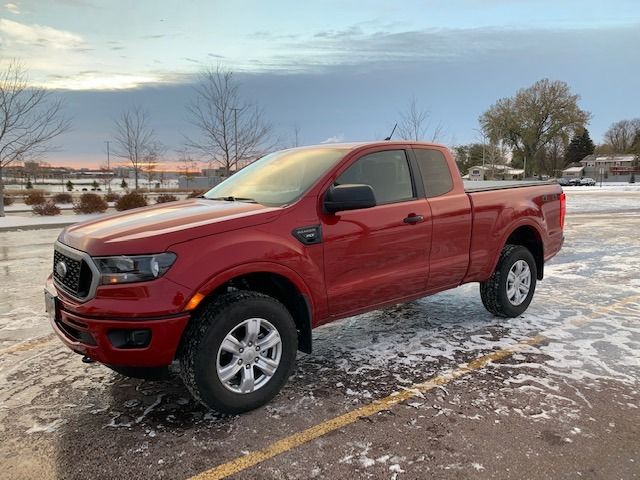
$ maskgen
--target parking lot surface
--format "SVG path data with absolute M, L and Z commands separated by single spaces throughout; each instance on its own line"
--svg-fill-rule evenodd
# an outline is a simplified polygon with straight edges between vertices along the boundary
M 300 356 L 288 385 L 268 406 L 241 416 L 221 416 L 195 403 L 177 377 L 161 383 L 127 379 L 98 364 L 85 365 L 53 336 L 43 310 L 42 285 L 51 267 L 52 248 L 58 229 L 0 233 L 0 478 L 187 478 L 200 474 L 202 478 L 230 477 L 247 479 L 322 478 L 640 478 L 640 201 L 640 191 L 569 190 L 565 248 L 548 264 L 529 310 L 520 319 L 493 318 L 482 306 L 476 283 L 406 304 L 332 323 L 314 331 L 314 354 Z

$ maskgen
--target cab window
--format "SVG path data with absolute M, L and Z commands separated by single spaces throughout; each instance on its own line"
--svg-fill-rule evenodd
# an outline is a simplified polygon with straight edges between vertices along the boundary
M 449 166 L 443 153 L 439 150 L 427 149 L 414 149 L 415 155 L 424 185 L 425 191 L 427 197 L 436 197 L 445 194 L 452 190 L 453 186 L 453 182 Z
M 404 150 L 387 150 L 366 155 L 360 158 L 338 177 L 335 183 L 336 185 L 351 184 L 363 184 L 370 185 L 373 189 L 377 204 L 383 204 L 394 203 L 409 200 L 415 198 L 407 156 Z

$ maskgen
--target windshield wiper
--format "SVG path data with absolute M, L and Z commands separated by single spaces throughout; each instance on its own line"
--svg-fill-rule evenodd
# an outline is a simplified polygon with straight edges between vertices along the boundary
M 208 198 L 211 200 L 220 200 L 232 202 L 239 201 L 239 202 L 258 203 L 255 199 L 244 197 L 227 196 L 225 197 L 218 197 Z

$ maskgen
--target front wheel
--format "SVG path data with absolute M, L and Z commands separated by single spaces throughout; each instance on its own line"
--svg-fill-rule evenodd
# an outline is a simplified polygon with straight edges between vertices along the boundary
M 536 285 L 537 273 L 536 264 L 532 254 L 528 249 L 522 246 L 508 244 L 502 250 L 498 263 L 494 272 L 488 280 L 480 283 L 480 291 L 483 304 L 488 311 L 496 316 L 507 317 L 517 317 L 527 309 L 533 297 Z
M 223 413 L 237 414 L 260 407 L 272 399 L 286 382 L 294 364 L 297 350 L 297 334 L 294 321 L 286 308 L 278 301 L 261 293 L 246 291 L 236 291 L 220 296 L 204 307 L 191 321 L 184 338 L 180 356 L 181 376 L 186 386 L 195 398 L 208 407 Z

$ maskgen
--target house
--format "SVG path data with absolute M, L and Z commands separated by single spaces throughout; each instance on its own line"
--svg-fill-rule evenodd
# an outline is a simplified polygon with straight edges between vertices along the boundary
M 617 182 L 628 182 L 632 174 L 640 175 L 640 163 L 635 155 L 620 155 L 613 154 L 611 155 L 589 155 L 579 162 L 583 169 L 581 176 L 599 179 L 602 175 L 602 179 Z
M 575 166 L 570 166 L 562 171 L 562 176 L 566 178 L 582 178 L 584 175 L 584 166 L 577 166 L 573 165 Z
M 468 173 L 465 177 L 472 181 L 485 180 L 489 179 L 494 180 L 519 180 L 524 178 L 524 170 L 522 169 L 513 168 L 509 165 L 486 165 L 484 166 L 474 166 L 469 169 Z

